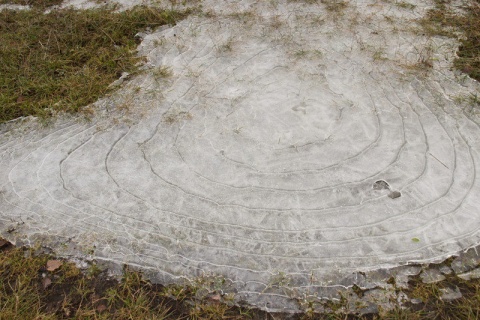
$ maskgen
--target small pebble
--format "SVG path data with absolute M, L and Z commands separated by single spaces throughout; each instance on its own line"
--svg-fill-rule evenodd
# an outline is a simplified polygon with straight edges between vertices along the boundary
M 388 195 L 391 199 L 395 199 L 400 197 L 401 195 L 402 194 L 398 191 L 394 191 L 392 192 Z

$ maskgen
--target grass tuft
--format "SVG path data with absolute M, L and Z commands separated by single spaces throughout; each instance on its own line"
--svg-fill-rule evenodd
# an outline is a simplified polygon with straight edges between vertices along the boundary
M 436 4 L 435 8 L 429 11 L 426 17 L 419 21 L 425 33 L 430 36 L 435 36 L 458 37 L 458 33 L 462 34 L 460 41 L 460 46 L 457 53 L 458 57 L 454 61 L 454 67 L 480 82 L 480 0 L 471 0 L 468 5 L 463 8 L 463 15 L 449 9 L 448 5 L 450 1 L 446 0 L 436 0 Z
M 0 12 L 0 71 L 0 123 L 20 117 L 30 115 L 46 117 L 61 111 L 71 113 L 79 111 L 81 107 L 88 105 L 107 93 L 109 84 L 120 77 L 123 72 L 133 73 L 139 69 L 137 65 L 140 60 L 136 55 L 135 49 L 138 44 L 134 36 L 138 32 L 147 28 L 155 28 L 162 25 L 171 24 L 186 16 L 189 12 L 166 11 L 144 7 L 136 7 L 128 11 L 116 12 L 111 9 L 78 10 L 68 9 L 54 10 L 45 15 L 39 8 L 21 11 L 7 10 Z
M 25 259 L 25 254 L 32 252 L 18 249 L 6 251 L 0 255 L 0 319 L 34 319 L 40 317 L 42 304 L 40 296 L 37 290 L 31 290 L 37 286 L 37 281 L 39 272 L 46 263 L 49 258 L 44 256 L 33 259 Z M 42 319 L 49 319 L 49 317 L 45 317 Z

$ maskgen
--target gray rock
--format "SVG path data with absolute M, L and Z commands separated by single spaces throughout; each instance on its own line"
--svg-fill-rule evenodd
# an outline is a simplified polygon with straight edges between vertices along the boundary
M 463 279 L 466 280 L 476 279 L 480 278 L 480 268 L 477 268 L 473 270 L 465 273 L 459 274 L 457 275 L 458 277 Z
M 395 280 L 397 288 L 401 288 L 405 289 L 409 288 L 409 286 L 408 281 L 412 278 L 410 277 L 418 275 L 422 272 L 422 268 L 418 266 L 403 266 L 405 267 L 397 268 L 396 271 Z
M 436 269 L 427 269 L 422 272 L 420 276 L 422 280 L 423 283 L 435 283 L 443 280 L 447 278 L 438 270 Z
M 138 56 L 144 56 L 149 65 L 168 68 L 172 75 L 160 81 L 148 67 L 132 76 L 128 83 L 114 82 L 118 89 L 97 102 L 91 121 L 62 115 L 46 127 L 34 120 L 0 125 L 0 230 L 6 238 L 63 250 L 61 239 L 73 238 L 68 247 L 72 256 L 135 266 L 141 270 L 149 270 L 158 282 L 169 283 L 222 274 L 252 304 L 279 310 L 295 308 L 296 302 L 289 294 L 316 289 L 320 298 L 329 290 L 339 291 L 345 278 L 366 288 L 372 285 L 364 276 L 347 277 L 354 272 L 397 267 L 411 261 L 431 261 L 448 256 L 478 242 L 480 189 L 480 133 L 477 116 L 462 112 L 454 97 L 468 97 L 478 91 L 478 84 L 467 79 L 459 83 L 445 57 L 453 57 L 459 44 L 454 39 L 436 38 L 433 47 L 411 31 L 411 20 L 420 18 L 424 11 L 406 12 L 390 1 L 383 1 L 381 6 L 366 6 L 364 1 L 348 1 L 348 8 L 340 14 L 331 14 L 321 5 L 309 5 L 296 1 L 275 1 L 275 7 L 258 0 L 219 1 L 204 0 L 203 10 L 213 15 L 193 15 L 175 25 L 137 35 L 144 39 L 138 47 Z M 409 66 L 418 61 L 418 52 L 431 52 L 436 62 L 426 78 Z M 475 268 L 477 259 L 469 253 L 453 267 L 458 274 Z M 386 59 L 371 59 L 380 49 Z M 423 0 L 408 1 L 425 9 Z M 9 233 L 8 225 L 22 226 Z M 322 28 L 313 27 L 320 16 Z
M 445 275 L 449 275 L 452 274 L 453 270 L 449 267 L 445 265 L 442 265 L 439 269 L 440 272 Z
M 453 269 L 456 274 L 459 274 L 467 272 L 473 269 L 479 265 L 480 263 L 480 257 L 478 253 L 476 248 L 471 248 L 465 252 L 460 253 L 459 256 L 454 259 L 451 264 L 451 268 Z
M 440 289 L 440 291 L 442 294 L 440 298 L 445 301 L 450 301 L 462 298 L 463 295 L 458 287 L 453 288 L 455 289 L 449 288 L 444 288 Z
M 398 191 L 393 191 L 388 195 L 391 199 L 395 199 L 401 197 L 401 193 Z

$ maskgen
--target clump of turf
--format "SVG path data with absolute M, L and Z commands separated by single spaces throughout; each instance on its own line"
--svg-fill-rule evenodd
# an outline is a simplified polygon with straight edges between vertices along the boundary
M 137 7 L 127 11 L 116 12 L 111 8 L 88 10 L 63 9 L 44 14 L 40 8 L 35 7 L 31 10 L 4 10 L 0 12 L 0 107 L 0 123 L 23 116 L 31 115 L 45 117 L 60 111 L 73 112 L 95 101 L 107 92 L 108 85 L 120 76 L 122 72 L 134 72 L 139 61 L 134 50 L 137 45 L 134 35 L 148 27 L 152 29 L 165 24 L 173 24 L 187 15 L 189 11 L 166 11 L 153 8 Z M 53 4 L 54 0 L 44 1 Z
M 449 0 L 436 0 L 436 7 L 428 13 L 426 17 L 420 22 L 423 27 L 425 32 L 429 35 L 435 35 L 455 37 L 455 33 L 459 32 L 463 34 L 460 40 L 461 44 L 457 53 L 458 57 L 454 60 L 454 66 L 476 80 L 480 81 L 480 0 L 471 0 L 469 5 L 463 8 L 465 14 L 459 14 L 458 12 L 454 12 L 448 8 Z
M 473 78 L 480 81 L 480 0 L 477 0 L 475 5 L 470 6 L 466 15 L 458 20 L 458 23 L 463 30 L 465 30 L 466 38 L 461 40 L 461 45 L 458 53 L 459 57 L 455 62 L 455 66 L 459 69 L 470 75 Z

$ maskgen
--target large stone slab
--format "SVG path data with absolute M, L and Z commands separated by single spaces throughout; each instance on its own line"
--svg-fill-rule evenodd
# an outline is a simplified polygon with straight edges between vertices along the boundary
M 415 29 L 415 20 L 423 15 L 431 4 L 411 0 L 412 7 L 400 6 L 392 1 L 349 1 L 338 7 L 338 2 L 280 1 L 203 1 L 203 13 L 192 16 L 173 27 L 146 34 L 138 50 L 148 58 L 144 73 L 133 78 L 116 93 L 96 104 L 97 114 L 91 121 L 62 117 L 45 128 L 34 121 L 5 124 L 0 132 L 0 229 L 5 237 L 27 244 L 39 240 L 64 254 L 85 255 L 117 265 L 126 263 L 147 270 L 152 278 L 167 283 L 208 275 L 221 275 L 238 298 L 267 309 L 295 309 L 292 297 L 303 294 L 327 295 L 356 281 L 351 274 L 415 262 L 434 262 L 479 243 L 480 135 L 476 110 L 465 106 L 466 97 L 478 90 L 477 84 L 450 70 L 457 44 L 444 38 L 427 38 Z M 158 68 L 168 68 L 173 76 L 164 80 L 156 76 Z

